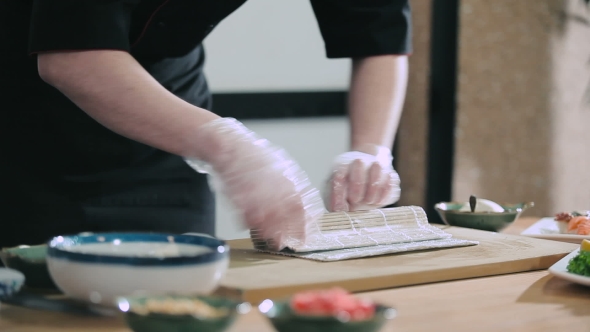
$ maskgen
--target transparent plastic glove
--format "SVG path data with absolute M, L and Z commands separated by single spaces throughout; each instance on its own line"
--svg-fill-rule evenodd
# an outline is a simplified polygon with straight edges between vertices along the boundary
M 399 200 L 401 191 L 400 186 L 400 178 L 398 174 L 393 168 L 392 164 L 393 158 L 390 149 L 384 146 L 368 145 L 357 151 L 352 151 L 341 154 L 335 159 L 332 173 L 325 192 L 328 211 L 354 211 L 375 209 L 395 203 Z
M 326 211 L 319 191 L 311 185 L 307 175 L 293 159 L 281 148 L 260 137 L 233 118 L 222 118 L 207 123 L 199 129 L 199 141 L 207 145 L 207 162 L 186 158 L 187 163 L 202 173 L 209 173 L 212 189 L 227 196 L 240 213 L 246 226 L 261 233 L 272 249 L 281 250 L 291 241 L 304 241 L 310 225 L 323 215 Z

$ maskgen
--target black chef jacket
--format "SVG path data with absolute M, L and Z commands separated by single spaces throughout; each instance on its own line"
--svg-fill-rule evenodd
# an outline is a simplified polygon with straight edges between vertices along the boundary
M 36 55 L 43 52 L 103 49 L 127 51 L 155 78 L 167 89 L 179 97 L 199 107 L 211 109 L 211 99 L 203 73 L 204 53 L 201 43 L 216 25 L 243 4 L 246 0 L 0 0 L 0 224 L 0 246 L 41 242 L 57 234 L 91 231 L 153 231 L 214 233 L 215 203 L 204 176 L 193 171 L 181 158 L 120 136 L 94 121 L 57 90 L 41 80 L 37 72 Z M 410 12 L 407 0 L 311 0 L 329 58 L 358 57 L 386 54 L 406 54 L 410 52 Z

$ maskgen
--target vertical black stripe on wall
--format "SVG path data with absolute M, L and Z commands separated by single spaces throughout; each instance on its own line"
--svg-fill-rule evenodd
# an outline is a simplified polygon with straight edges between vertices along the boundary
M 456 106 L 457 62 L 458 47 L 459 15 L 460 0 L 433 0 L 432 13 L 431 52 L 431 70 L 429 99 L 429 116 L 427 170 L 426 210 L 430 221 L 436 223 L 443 223 L 433 207 L 437 202 L 450 200 L 452 195 L 454 144 Z

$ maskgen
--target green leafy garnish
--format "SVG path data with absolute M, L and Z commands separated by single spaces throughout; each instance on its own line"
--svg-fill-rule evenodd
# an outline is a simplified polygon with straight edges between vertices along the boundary
M 590 276 L 590 251 L 581 251 L 577 256 L 570 260 L 567 267 L 568 272 L 580 275 L 586 276 Z

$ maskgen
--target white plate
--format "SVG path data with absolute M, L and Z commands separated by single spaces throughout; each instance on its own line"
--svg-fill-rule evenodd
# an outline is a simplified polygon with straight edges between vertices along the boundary
M 580 250 L 579 248 L 572 252 L 553 265 L 549 268 L 549 272 L 553 275 L 566 280 L 586 286 L 590 286 L 590 277 L 574 274 L 567 271 L 567 266 L 570 260 L 579 254 Z
M 531 237 L 573 243 L 580 244 L 583 239 L 590 239 L 590 235 L 563 234 L 559 232 L 557 221 L 555 221 L 553 217 L 541 219 L 521 233 L 521 235 Z

